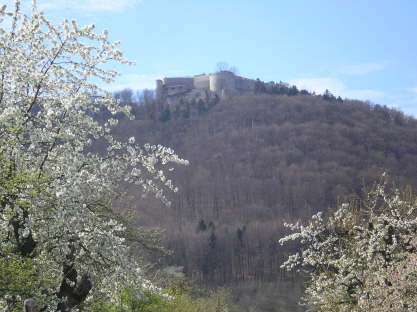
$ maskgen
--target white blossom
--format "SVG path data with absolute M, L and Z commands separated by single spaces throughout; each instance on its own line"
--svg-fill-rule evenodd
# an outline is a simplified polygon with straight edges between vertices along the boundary
M 294 232 L 279 240 L 281 244 L 293 240 L 299 240 L 301 244 L 299 251 L 289 257 L 281 267 L 288 270 L 302 269 L 309 278 L 303 300 L 305 304 L 315 311 L 329 312 L 342 311 L 415 311 L 417 303 L 413 298 L 417 293 L 415 289 L 416 261 L 417 249 L 410 238 L 415 238 L 417 233 L 417 200 L 411 196 L 401 195 L 399 190 L 388 191 L 387 182 L 381 182 L 370 191 L 364 201 L 353 200 L 342 204 L 325 219 L 320 212 L 313 216 L 306 226 L 299 223 L 285 225 Z M 391 306 L 386 304 L 389 296 Z M 403 261 L 408 258 L 413 264 Z M 400 300 L 401 296 L 409 301 Z M 402 276 L 395 273 L 404 272 Z
M 93 32 L 94 25 L 80 26 L 74 21 L 65 21 L 58 25 L 52 24 L 34 5 L 31 15 L 26 15 L 18 9 L 20 1 L 16 1 L 16 11 L 0 8 L 0 154 L 13 164 L 15 173 L 30 172 L 36 183 L 27 185 L 16 193 L 14 202 L 0 201 L 0 241 L 3 247 L 10 243 L 11 224 L 13 218 L 22 218 L 22 237 L 33 236 L 41 260 L 51 268 L 52 278 L 63 278 L 62 265 L 74 265 L 79 277 L 86 273 L 94 284 L 86 300 L 107 297 L 113 300 L 120 289 L 128 285 L 141 292 L 144 282 L 142 272 L 132 256 L 123 235 L 124 227 L 104 211 L 123 192 L 122 183 L 127 182 L 137 185 L 145 193 L 152 193 L 167 204 L 166 191 L 176 191 L 171 179 L 166 176 L 166 164 L 172 170 L 172 164 L 186 165 L 188 162 L 178 157 L 171 149 L 158 145 L 139 146 L 132 137 L 126 143 L 112 138 L 111 129 L 118 124 L 115 116 L 102 124 L 91 116 L 100 107 L 105 107 L 113 114 L 129 112 L 129 108 L 113 100 L 110 94 L 97 85 L 101 82 L 108 83 L 115 79 L 119 73 L 106 69 L 105 63 L 112 62 L 130 64 L 117 48 L 120 43 L 108 41 L 108 31 L 98 34 Z M 92 152 L 94 143 L 98 138 L 106 144 L 106 153 Z M 54 311 L 59 300 L 52 296 L 47 311 Z M 30 209 L 18 206 L 24 201 Z

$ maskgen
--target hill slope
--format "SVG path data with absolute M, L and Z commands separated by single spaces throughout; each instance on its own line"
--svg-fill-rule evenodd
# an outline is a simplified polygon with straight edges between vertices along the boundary
M 357 101 L 326 99 L 320 96 L 304 95 L 291 96 L 258 94 L 253 96 L 237 97 L 221 101 L 206 112 L 194 113 L 188 118 L 156 122 L 143 117 L 146 108 L 138 108 L 138 120 L 121 122 L 119 129 L 121 135 L 135 135 L 138 141 L 164 144 L 173 148 L 183 157 L 191 161 L 190 167 L 179 170 L 174 178 L 181 192 L 172 197 L 173 207 L 165 208 L 150 200 L 145 207 L 137 207 L 142 216 L 141 223 L 152 226 L 158 225 L 166 229 L 165 244 L 175 252 L 169 260 L 167 264 L 184 266 L 186 274 L 196 280 L 211 285 L 218 285 L 257 281 L 265 284 L 289 278 L 279 267 L 285 257 L 285 252 L 275 242 L 283 234 L 282 221 L 308 217 L 315 212 L 335 205 L 338 200 L 348 196 L 358 196 L 363 186 L 376 180 L 382 172 L 387 171 L 401 184 L 417 185 L 417 121 L 398 111 Z

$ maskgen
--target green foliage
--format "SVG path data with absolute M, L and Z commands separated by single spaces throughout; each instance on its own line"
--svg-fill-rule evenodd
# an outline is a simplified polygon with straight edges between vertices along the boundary
M 149 292 L 145 293 L 146 297 L 137 297 L 128 289 L 127 289 L 121 293 L 119 298 L 120 302 L 116 304 L 106 303 L 98 303 L 93 307 L 92 311 L 97 312 L 138 312 L 167 311 L 168 301 L 164 298 L 160 296 L 155 295 Z
M 47 290 L 57 286 L 60 280 L 54 280 L 48 267 L 42 264 L 41 257 L 35 258 L 29 258 L 16 254 L 2 250 L 0 261 L 0 301 L 3 301 L 7 306 L 9 311 L 20 311 L 23 300 L 29 298 L 36 298 L 40 305 L 48 295 Z
M 210 292 L 206 297 L 194 298 L 188 294 L 175 288 L 174 288 L 167 291 L 165 296 L 157 295 L 151 292 L 145 292 L 144 297 L 136 297 L 133 292 L 127 289 L 120 294 L 120 302 L 116 304 L 104 303 L 98 303 L 93 306 L 90 311 L 93 312 L 229 312 L 236 311 L 230 303 L 230 299 L 228 293 L 222 289 Z
M 59 281 L 51 277 L 50 267 L 44 265 L 43 256 L 38 254 L 30 234 L 26 236 L 16 234 L 8 240 L 0 242 L 0 303 L 7 305 L 7 311 L 17 311 L 21 309 L 21 304 L 24 299 L 32 297 L 37 298 L 41 304 L 47 294 L 46 290 L 57 285 Z M 12 221 L 9 227 L 20 222 L 14 209 L 7 210 L 7 206 L 14 205 L 18 206 L 25 214 L 31 210 L 30 200 L 35 198 L 40 199 L 44 195 L 45 179 L 39 172 L 30 170 L 22 171 L 18 171 L 15 165 L 0 155 L 0 210 L 7 219 Z M 7 227 L 1 227 L 0 232 L 6 233 Z M 17 196 L 20 194 L 25 194 L 25 196 Z
M 209 292 L 208 296 L 199 300 L 201 307 L 197 312 L 232 312 L 240 310 L 235 305 L 231 303 L 231 299 L 228 291 L 223 288 L 219 288 L 219 289 Z
M 5 205 L 10 200 L 16 200 L 16 204 L 26 208 L 30 208 L 28 205 L 28 200 L 21 200 L 17 195 L 28 189 L 29 191 L 26 195 L 33 198 L 40 195 L 45 185 L 46 181 L 40 172 L 31 170 L 17 171 L 14 163 L 8 160 L 1 155 L 1 149 L 0 151 L 0 206 Z M 29 185 L 31 186 L 30 188 L 26 187 Z

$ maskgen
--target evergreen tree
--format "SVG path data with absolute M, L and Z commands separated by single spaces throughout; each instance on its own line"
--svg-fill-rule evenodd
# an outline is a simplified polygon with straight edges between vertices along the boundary
M 200 98 L 197 102 L 197 109 L 200 114 L 206 111 L 206 107 L 204 101 L 201 99 Z
M 171 111 L 169 105 L 166 105 L 162 110 L 160 118 L 160 121 L 165 122 L 171 120 Z
M 209 237 L 209 240 L 208 245 L 210 249 L 215 249 L 216 247 L 216 243 L 217 239 L 216 235 L 214 231 L 212 231 Z
M 288 94 L 289 96 L 293 96 L 298 94 L 299 92 L 299 91 L 295 85 L 293 86 L 290 88 L 289 87 Z
M 198 224 L 197 228 L 197 232 L 203 232 L 207 230 L 207 226 L 204 220 L 202 219 L 201 219 Z
M 187 119 L 190 118 L 191 114 L 190 104 L 188 103 L 189 102 L 185 103 L 182 113 L 183 118 Z
M 236 233 L 238 240 L 240 244 L 240 245 L 244 245 L 243 244 L 244 235 L 246 231 L 246 226 L 243 226 L 241 230 L 241 228 L 238 228 Z

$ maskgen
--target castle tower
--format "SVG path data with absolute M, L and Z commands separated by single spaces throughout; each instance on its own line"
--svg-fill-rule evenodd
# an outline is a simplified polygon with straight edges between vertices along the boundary
M 235 79 L 236 76 L 231 72 L 227 71 L 221 71 L 214 74 L 210 75 L 210 91 L 214 92 L 220 96 L 222 96 L 235 93 L 236 90 Z
M 158 79 L 157 81 L 156 79 L 156 85 L 155 96 L 156 100 L 160 100 L 162 98 L 163 92 L 163 81 Z

